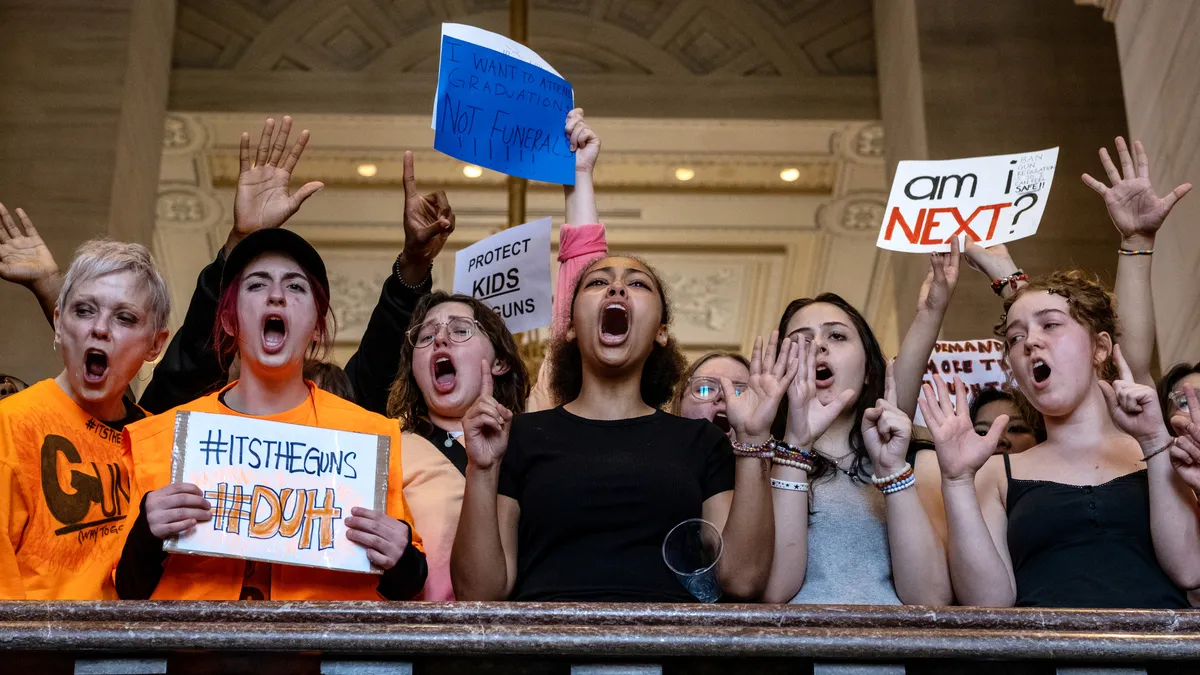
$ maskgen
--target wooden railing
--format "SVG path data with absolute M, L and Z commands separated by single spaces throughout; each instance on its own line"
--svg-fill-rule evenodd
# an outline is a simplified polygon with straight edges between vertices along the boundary
M 255 673 L 439 673 L 665 672 L 804 673 L 811 662 L 818 673 L 851 663 L 908 666 L 910 672 L 1048 672 L 1071 668 L 1119 668 L 1123 674 L 1164 662 L 1200 667 L 1200 612 L 831 606 L 470 603 L 188 602 L 0 602 L 0 673 Z

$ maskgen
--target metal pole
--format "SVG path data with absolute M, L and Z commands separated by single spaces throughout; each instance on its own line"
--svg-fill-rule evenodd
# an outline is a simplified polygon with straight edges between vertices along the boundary
M 508 203 L 508 219 L 507 228 L 524 223 L 526 219 L 526 211 L 527 179 L 510 176 L 507 179 Z M 509 37 L 518 43 L 526 44 L 528 37 L 528 27 L 529 7 L 528 0 L 509 0 Z

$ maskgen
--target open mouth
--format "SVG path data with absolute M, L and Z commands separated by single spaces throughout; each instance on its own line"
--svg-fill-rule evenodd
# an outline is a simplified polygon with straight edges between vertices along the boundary
M 833 383 L 834 374 L 832 370 L 827 364 L 819 363 L 815 369 L 815 381 L 818 388 L 826 388 L 832 385 Z
M 1042 384 L 1051 376 L 1051 370 L 1050 366 L 1040 359 L 1036 359 L 1033 363 L 1032 375 L 1036 384 Z
M 600 325 L 601 342 L 606 345 L 617 345 L 623 343 L 628 334 L 630 322 L 628 308 L 618 303 L 611 303 L 602 310 Z
M 445 355 L 438 355 L 434 357 L 432 367 L 434 384 L 438 392 L 442 393 L 446 393 L 454 389 L 456 381 L 456 369 L 451 359 Z
M 730 431 L 730 424 L 727 415 L 721 411 L 715 414 L 712 422 L 720 428 L 722 432 L 727 433 Z
M 85 352 L 84 365 L 84 379 L 91 383 L 98 383 L 104 380 L 108 366 L 108 359 L 106 354 L 98 350 L 92 349 Z
M 265 318 L 263 326 L 262 339 L 264 350 L 269 354 L 277 353 L 282 350 L 286 342 L 287 332 L 286 323 L 281 315 L 270 315 Z

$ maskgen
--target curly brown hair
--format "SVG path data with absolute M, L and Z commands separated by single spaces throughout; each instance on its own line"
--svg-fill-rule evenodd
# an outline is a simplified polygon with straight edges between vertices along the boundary
M 1009 350 L 1009 344 L 1006 338 L 1009 312 L 1016 301 L 1028 293 L 1042 291 L 1061 296 L 1067 299 L 1069 315 L 1089 332 L 1093 345 L 1102 333 L 1107 333 L 1115 345 L 1120 334 L 1115 296 L 1094 276 L 1078 269 L 1058 271 L 1035 278 L 1019 288 L 1004 302 L 1002 319 L 994 326 L 994 331 L 1004 344 L 1004 354 L 1007 361 Z M 1099 376 L 1110 383 L 1118 377 L 1119 373 L 1112 351 L 1100 366 Z M 1037 419 L 1041 415 L 1020 391 L 1014 391 L 1017 405 L 1027 420 Z
M 640 390 L 643 401 L 654 408 L 661 408 L 671 400 L 674 388 L 686 366 L 686 360 L 673 335 L 668 335 L 668 343 L 664 346 L 655 342 L 642 370 Z M 582 357 L 577 342 L 560 339 L 552 347 L 549 357 L 551 361 L 550 391 L 557 405 L 563 405 L 578 397 L 582 388 Z M 653 267 L 637 256 L 610 254 L 593 262 L 579 276 L 571 298 L 571 321 L 573 322 L 573 305 L 587 273 L 598 264 L 613 258 L 626 258 L 635 260 L 646 268 L 657 286 L 662 308 L 659 322 L 669 326 L 673 317 L 667 291 L 660 275 Z
M 435 291 L 421 298 L 414 309 L 409 326 L 419 326 L 434 307 L 447 302 L 457 302 L 469 306 L 484 335 L 491 343 L 498 359 L 508 366 L 506 373 L 494 377 L 494 398 L 515 414 L 523 412 L 530 389 L 529 378 L 514 338 L 501 317 L 487 305 L 471 296 Z M 402 345 L 397 375 L 390 390 L 387 407 L 388 416 L 399 419 L 403 431 L 417 431 L 422 422 L 428 423 L 429 409 L 415 379 L 412 364 L 414 347 L 406 335 Z

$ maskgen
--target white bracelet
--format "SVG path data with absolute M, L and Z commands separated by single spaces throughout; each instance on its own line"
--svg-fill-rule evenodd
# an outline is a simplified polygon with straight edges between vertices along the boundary
M 808 492 L 811 485 L 807 482 L 794 482 L 771 478 L 770 483 L 772 488 L 793 491 Z

